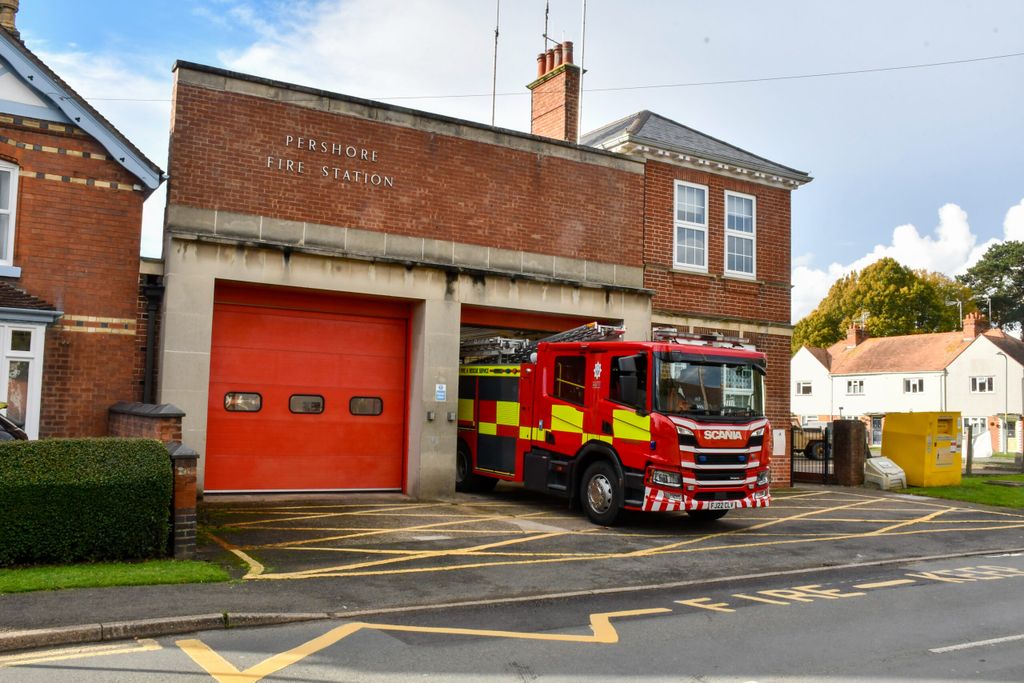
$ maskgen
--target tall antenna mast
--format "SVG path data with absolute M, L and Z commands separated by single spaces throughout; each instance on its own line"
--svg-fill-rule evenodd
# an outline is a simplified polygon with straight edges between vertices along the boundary
M 577 125 L 577 134 L 576 143 L 579 144 L 582 134 L 583 85 L 583 80 L 585 72 L 585 50 L 586 28 L 586 13 L 587 5 L 586 0 L 582 0 L 582 24 L 580 50 L 580 61 L 579 65 L 580 69 L 578 98 L 577 109 L 578 118 Z
M 500 23 L 500 0 L 496 0 L 496 22 L 494 34 L 494 50 L 492 76 L 492 112 L 491 125 L 495 126 L 496 98 L 496 72 L 498 53 L 499 25 Z

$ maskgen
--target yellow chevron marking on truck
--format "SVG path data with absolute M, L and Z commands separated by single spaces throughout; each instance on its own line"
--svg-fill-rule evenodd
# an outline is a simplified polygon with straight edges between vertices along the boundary
M 552 422 L 551 427 L 553 431 L 569 432 L 582 434 L 583 430 L 583 411 L 571 406 L 559 405 L 552 405 Z
M 650 440 L 650 416 L 641 416 L 630 410 L 615 410 L 613 413 L 613 432 L 615 438 L 635 440 Z
M 520 406 L 519 402 L 501 401 L 496 401 L 496 415 L 497 424 L 508 426 L 519 426 Z
M 472 421 L 474 417 L 474 399 L 460 399 L 458 401 L 458 420 L 463 421 Z

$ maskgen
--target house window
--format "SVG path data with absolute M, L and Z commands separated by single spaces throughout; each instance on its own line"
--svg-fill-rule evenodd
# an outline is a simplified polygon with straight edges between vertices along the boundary
M 0 387 L 0 400 L 7 405 L 3 410 L 6 417 L 24 429 L 30 438 L 38 438 L 44 334 L 44 326 L 6 324 L 0 326 L 0 365 L 3 371 Z
M 908 378 L 903 380 L 903 393 L 919 393 L 923 392 L 923 378 Z
M 755 277 L 756 251 L 756 198 L 750 196 L 726 191 L 725 195 L 726 209 L 725 242 L 726 242 L 725 270 L 727 274 L 749 277 Z
M 992 393 L 994 390 L 994 383 L 992 375 L 987 377 L 971 377 L 970 380 L 972 393 Z
M 0 265 L 13 265 L 18 172 L 18 167 L 11 163 L 0 161 Z
M 1007 419 L 1005 423 L 1006 427 L 1006 439 L 1016 439 L 1016 430 L 1017 422 L 1011 419 Z
M 674 265 L 679 268 L 707 272 L 707 187 L 676 181 L 675 185 L 674 256 Z
M 847 389 L 846 393 L 849 395 L 862 395 L 864 392 L 864 380 L 848 380 L 847 385 Z
M 801 382 L 796 382 L 796 394 L 801 396 L 808 395 L 812 395 L 812 383 L 808 381 Z

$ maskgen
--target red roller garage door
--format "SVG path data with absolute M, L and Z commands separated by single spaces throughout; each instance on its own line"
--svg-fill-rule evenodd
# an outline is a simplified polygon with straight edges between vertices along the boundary
M 218 282 L 216 289 L 212 339 L 205 484 L 206 491 L 399 490 L 403 487 L 407 361 L 407 305 L 386 301 L 346 298 L 299 290 L 258 288 Z

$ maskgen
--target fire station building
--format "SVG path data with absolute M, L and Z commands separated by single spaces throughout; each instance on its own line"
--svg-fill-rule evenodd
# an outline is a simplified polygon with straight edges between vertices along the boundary
M 579 70 L 568 42 L 538 58 L 531 135 L 184 62 L 176 64 L 165 229 L 159 399 L 184 410 L 184 443 L 201 453 L 200 484 L 206 492 L 248 491 L 395 490 L 423 497 L 447 496 L 454 489 L 459 343 L 462 336 L 509 332 L 556 332 L 593 320 L 624 324 L 627 339 L 648 339 L 654 326 L 672 325 L 684 332 L 715 332 L 744 337 L 768 355 L 768 417 L 778 426 L 789 422 L 790 272 L 790 194 L 811 177 L 649 112 L 641 112 L 577 139 Z M 775 481 L 788 480 L 788 460 L 773 462 Z

